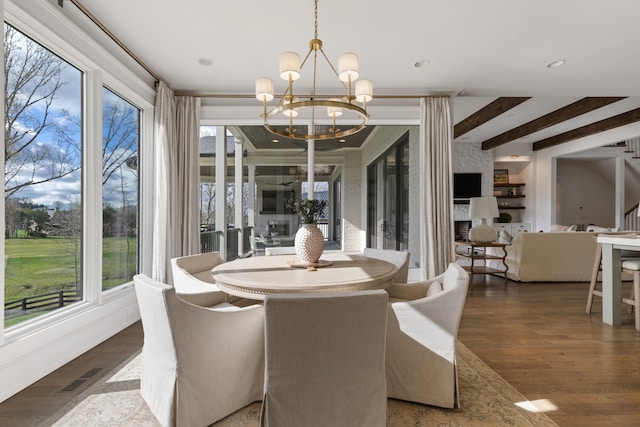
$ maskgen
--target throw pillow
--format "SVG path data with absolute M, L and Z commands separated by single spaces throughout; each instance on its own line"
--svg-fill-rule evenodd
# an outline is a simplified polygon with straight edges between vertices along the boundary
M 552 232 L 569 231 L 577 231 L 577 225 L 573 224 L 574 225 L 567 225 L 553 224 L 551 227 L 550 231 Z
M 428 297 L 435 295 L 443 291 L 442 284 L 438 281 L 433 281 L 428 288 L 425 296 Z
M 502 229 L 499 236 L 498 241 L 500 243 L 510 245 L 513 239 L 513 238 L 511 234 L 507 231 L 504 229 Z

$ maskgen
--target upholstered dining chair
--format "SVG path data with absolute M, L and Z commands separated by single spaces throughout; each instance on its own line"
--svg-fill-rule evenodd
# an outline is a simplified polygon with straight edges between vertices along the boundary
M 161 425 L 165 427 L 200 427 L 209 425 L 253 402 L 261 399 L 264 379 L 264 308 L 260 305 L 239 308 L 225 302 L 209 308 L 192 304 L 177 297 L 174 287 L 155 281 L 144 274 L 134 276 L 135 289 L 141 316 L 144 335 L 141 366 L 141 395 Z
M 452 408 L 458 405 L 458 389 L 456 363 L 456 339 L 469 282 L 469 275 L 459 264 L 451 263 L 443 274 L 426 281 L 407 284 L 393 284 L 387 289 L 390 299 L 388 307 L 386 369 L 388 397 L 446 408 Z
M 396 265 L 398 270 L 393 280 L 394 283 L 406 283 L 408 280 L 408 275 L 410 255 L 409 251 L 401 251 L 385 249 L 364 248 L 363 255 L 370 258 L 380 259 Z
M 177 293 L 181 298 L 194 304 L 207 307 L 217 304 L 225 300 L 225 294 L 215 285 L 215 281 L 211 273 L 212 268 L 224 262 L 220 256 L 219 252 L 204 253 L 174 258 L 170 261 L 171 265 L 173 284 Z
M 266 353 L 264 394 L 260 425 L 272 427 L 294 426 L 317 427 L 364 426 L 371 427 L 387 425 L 387 399 L 384 370 L 386 310 L 388 296 L 384 290 L 338 293 L 317 293 L 271 294 L 265 297 L 265 339 Z
M 295 247 L 291 246 L 292 247 L 266 247 L 265 250 L 265 254 L 266 256 L 277 255 L 295 255 L 296 253 Z

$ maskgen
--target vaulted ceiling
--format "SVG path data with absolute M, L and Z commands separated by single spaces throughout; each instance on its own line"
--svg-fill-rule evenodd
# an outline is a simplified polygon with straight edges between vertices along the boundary
M 599 134 L 603 145 L 615 142 L 619 134 L 610 131 L 624 129 L 629 137 L 640 135 L 640 59 L 636 46 L 640 36 L 640 2 L 633 0 L 540 0 L 533 2 L 515 2 L 511 0 L 405 0 L 398 2 L 318 0 L 318 35 L 331 62 L 347 51 L 359 53 L 361 77 L 374 80 L 374 99 L 370 104 L 370 123 L 377 125 L 402 120 L 402 109 L 416 106 L 419 96 L 445 94 L 454 95 L 455 142 L 480 142 L 485 150 L 519 144 L 535 151 Z M 283 91 L 286 83 L 278 79 L 278 54 L 290 50 L 305 54 L 314 30 L 314 4 L 312 0 L 243 1 L 161 0 L 64 0 L 61 10 L 79 22 L 78 7 L 85 8 L 144 64 L 151 76 L 141 67 L 139 73 L 147 78 L 163 80 L 178 93 L 204 95 L 203 104 L 217 108 L 247 108 L 258 126 L 262 107 L 253 96 L 254 79 L 265 76 L 273 78 L 277 92 Z M 335 93 L 335 84 L 330 76 L 318 78 L 319 93 Z M 387 108 L 398 108 L 400 116 L 375 115 Z M 106 42 L 114 52 L 119 49 L 113 42 Z M 57 8 L 60 1 L 50 0 Z

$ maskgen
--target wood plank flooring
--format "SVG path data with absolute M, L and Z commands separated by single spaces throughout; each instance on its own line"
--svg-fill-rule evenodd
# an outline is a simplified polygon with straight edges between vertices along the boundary
M 468 293 L 458 338 L 486 363 L 530 400 L 546 400 L 558 409 L 546 413 L 561 426 L 623 426 L 640 425 L 640 333 L 634 329 L 633 315 L 623 312 L 623 326 L 613 327 L 601 324 L 601 299 L 596 298 L 591 316 L 585 313 L 588 283 L 504 283 L 503 278 L 475 276 Z M 137 323 L 58 370 L 0 405 L 0 425 L 19 427 L 37 425 L 142 346 L 141 324 Z M 65 392 L 60 390 L 92 373 L 92 368 L 102 368 L 93 376 L 83 381 L 75 390 Z

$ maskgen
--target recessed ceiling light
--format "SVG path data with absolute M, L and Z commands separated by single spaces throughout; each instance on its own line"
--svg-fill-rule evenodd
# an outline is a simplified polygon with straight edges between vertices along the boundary
M 199 60 L 198 58 L 198 63 L 204 66 L 211 66 L 213 63 L 213 61 L 209 59 L 205 58 L 200 58 Z
M 277 139 L 272 139 L 271 142 L 274 143 L 279 143 L 279 140 Z
M 550 69 L 555 68 L 557 68 L 563 66 L 566 62 L 566 60 L 562 59 L 554 61 L 546 65 L 546 67 Z
M 422 68 L 427 66 L 431 63 L 430 62 L 428 59 L 423 59 L 425 60 L 421 60 L 414 63 L 414 67 L 417 68 Z

